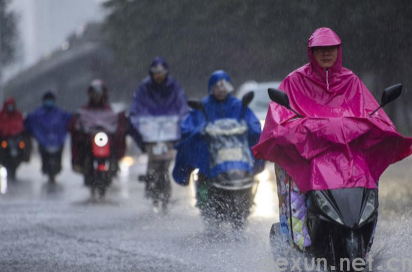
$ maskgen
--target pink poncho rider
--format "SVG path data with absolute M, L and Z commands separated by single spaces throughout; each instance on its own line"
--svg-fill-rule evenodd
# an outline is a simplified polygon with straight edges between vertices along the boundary
M 310 245 L 311 241 L 306 229 L 306 210 L 305 193 L 311 190 L 326 190 L 357 187 L 376 188 L 380 176 L 389 165 L 411 154 L 412 139 L 402 137 L 383 110 L 379 110 L 369 118 L 369 114 L 380 106 L 359 78 L 351 71 L 342 67 L 342 50 L 340 38 L 330 28 L 320 28 L 315 31 L 309 39 L 307 52 L 310 62 L 291 73 L 283 81 L 279 89 L 287 93 L 291 108 L 297 111 L 304 118 L 297 118 L 295 113 L 275 103 L 271 102 L 259 143 L 252 149 L 256 158 L 275 162 L 279 200 L 281 232 L 289 237 L 287 194 L 290 183 L 291 188 L 293 236 L 295 244 L 302 249 Z

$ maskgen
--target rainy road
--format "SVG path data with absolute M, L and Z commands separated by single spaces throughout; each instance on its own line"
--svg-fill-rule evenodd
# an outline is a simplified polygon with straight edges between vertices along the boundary
M 275 201 L 275 188 L 263 174 L 256 200 L 257 204 L 244 233 L 236 234 L 224 229 L 217 237 L 208 236 L 205 232 L 198 212 L 194 205 L 194 187 L 173 186 L 172 202 L 169 214 L 161 215 L 153 212 L 149 201 L 143 198 L 143 184 L 136 181 L 137 175 L 145 170 L 145 157 L 136 158 L 131 166 L 131 159 L 123 161 L 121 174 L 114 182 L 105 201 L 98 203 L 90 200 L 89 191 L 82 186 L 82 177 L 70 171 L 69 158 L 65 156 L 63 173 L 57 178 L 57 186 L 47 186 L 45 177 L 40 176 L 38 156 L 34 155 L 30 165 L 23 165 L 18 172 L 18 181 L 10 184 L 1 179 L 0 212 L 0 271 L 184 271 L 268 271 L 272 270 L 268 262 L 271 258 L 268 235 L 271 224 L 277 220 Z M 408 159 L 388 169 L 381 181 L 380 188 L 380 220 L 373 254 L 379 261 L 377 265 L 394 256 L 402 258 L 411 258 L 412 231 L 410 215 L 412 204 L 412 160 Z

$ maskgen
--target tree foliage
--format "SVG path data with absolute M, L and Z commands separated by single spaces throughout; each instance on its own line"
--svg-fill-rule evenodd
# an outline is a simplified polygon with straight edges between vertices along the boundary
M 409 86 L 412 60 L 411 46 L 412 42 L 412 6 L 408 0 L 389 1 L 385 0 L 366 1 L 288 0 L 224 0 L 176 0 L 172 1 L 152 0 L 109 0 L 105 5 L 109 12 L 105 24 L 111 47 L 115 50 L 121 74 L 141 79 L 147 72 L 148 65 L 153 56 L 162 55 L 168 60 L 171 72 L 182 84 L 189 94 L 200 96 L 206 94 L 206 82 L 210 73 L 217 69 L 226 69 L 237 86 L 249 79 L 262 80 L 281 80 L 289 73 L 308 61 L 306 53 L 307 41 L 312 32 L 319 27 L 326 26 L 336 31 L 343 41 L 343 64 L 360 76 L 376 96 L 388 85 L 401 82 Z M 388 109 L 394 114 L 398 113 L 393 107 Z M 407 94 L 408 101 L 412 94 Z
M 9 11 L 8 6 L 10 4 L 10 0 L 0 0 L 0 51 L 1 49 L 0 56 L 0 67 L 4 65 L 8 65 L 14 60 L 16 51 L 17 35 L 17 25 L 16 27 L 17 20 L 17 16 L 14 12 Z

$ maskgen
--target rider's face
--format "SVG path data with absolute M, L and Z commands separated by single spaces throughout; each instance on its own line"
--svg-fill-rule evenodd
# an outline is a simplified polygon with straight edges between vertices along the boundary
M 14 112 L 15 110 L 15 106 L 12 104 L 8 104 L 6 107 L 6 111 L 10 113 Z
M 314 57 L 318 64 L 318 65 L 324 69 L 328 69 L 332 67 L 336 61 L 338 54 L 338 46 L 326 46 L 324 47 L 314 47 L 313 49 L 313 53 Z
M 154 73 L 152 74 L 153 80 L 156 84 L 161 84 L 165 82 L 166 78 L 166 73 Z
M 226 98 L 228 94 L 228 92 L 225 87 L 220 84 L 217 84 L 213 87 L 212 92 L 215 98 L 219 101 L 224 101 Z
M 91 99 L 93 104 L 100 104 L 102 101 L 103 97 L 102 93 L 94 92 L 91 95 Z

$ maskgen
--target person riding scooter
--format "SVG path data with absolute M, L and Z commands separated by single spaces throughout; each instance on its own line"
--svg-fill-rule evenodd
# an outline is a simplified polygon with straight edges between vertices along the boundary
M 2 109 L 0 113 L 0 137 L 6 137 L 13 136 L 22 133 L 24 130 L 23 121 L 23 117 L 21 113 L 17 108 L 15 100 L 10 96 L 4 103 Z
M 63 148 L 68 129 L 68 125 L 72 117 L 72 115 L 55 105 L 56 97 L 54 93 L 50 91 L 47 91 L 42 98 L 43 105 L 38 108 L 32 113 L 27 116 L 24 122 L 25 130 L 38 141 L 40 154 L 42 159 L 42 172 L 49 176 L 49 182 L 55 182 L 55 176 L 60 172 L 62 167 L 61 164 Z
M 260 122 L 247 105 L 254 96 L 250 95 L 249 101 L 244 103 L 231 95 L 233 89 L 229 75 L 224 71 L 220 70 L 214 72 L 211 76 L 208 83 L 209 95 L 200 102 L 188 102 L 193 109 L 181 125 L 182 139 L 176 147 L 178 151 L 176 158 L 176 164 L 173 171 L 173 176 L 176 182 L 181 185 L 188 185 L 190 176 L 193 170 L 198 169 L 196 185 L 197 189 L 197 205 L 200 209 L 206 223 L 218 224 L 223 220 L 228 220 L 237 227 L 242 227 L 252 205 L 256 188 L 253 176 L 263 170 L 264 165 L 262 161 L 254 159 L 250 147 L 257 143 L 261 130 Z
M 377 102 L 359 78 L 351 71 L 342 67 L 342 41 L 330 28 L 320 28 L 315 31 L 309 39 L 307 51 L 310 62 L 288 75 L 281 84 L 278 90 L 269 90 L 269 95 L 272 100 L 267 115 L 264 128 L 258 144 L 253 149 L 254 155 L 258 158 L 276 162 L 276 170 L 280 212 L 280 230 L 272 229 L 271 234 L 282 233 L 287 240 L 298 248 L 314 253 L 315 257 L 327 258 L 328 266 L 335 270 L 343 269 L 341 261 L 346 258 L 351 261 L 350 272 L 355 258 L 365 259 L 371 247 L 378 216 L 378 184 L 380 176 L 389 165 L 410 155 L 412 151 L 412 139 L 402 137 L 381 107 L 400 96 L 402 85 L 396 85 L 385 90 L 381 104 Z
M 0 151 L 0 162 L 7 169 L 8 177 L 13 180 L 15 177 L 16 170 L 22 161 L 29 162 L 31 150 L 31 143 L 24 131 L 23 121 L 23 117 L 20 111 L 18 110 L 14 99 L 10 97 L 6 100 L 0 113 L 0 140 L 1 144 Z
M 125 150 L 125 137 L 127 120 L 123 111 L 117 114 L 113 111 L 108 103 L 108 91 L 106 85 L 102 80 L 97 79 L 92 81 L 88 88 L 88 94 L 89 100 L 87 104 L 77 111 L 76 115 L 71 121 L 69 125 L 72 141 L 71 145 L 73 170 L 84 175 L 84 181 L 86 186 L 90 187 L 93 197 L 97 191 L 100 197 L 104 196 L 107 188 L 111 183 L 112 177 L 115 176 L 118 170 L 118 161 L 124 156 Z
M 149 68 L 149 77 L 145 78 L 134 95 L 132 103 L 130 107 L 130 120 L 131 125 L 129 131 L 135 141 L 142 151 L 147 153 L 149 158 L 147 173 L 138 178 L 146 183 L 146 189 L 145 196 L 152 199 L 155 211 L 160 204 L 165 211 L 171 194 L 171 189 L 169 173 L 169 166 L 174 157 L 173 146 L 180 138 L 180 124 L 182 120 L 187 114 L 189 110 L 184 92 L 176 80 L 170 76 L 168 66 L 164 59 L 160 57 L 156 57 L 152 62 Z

